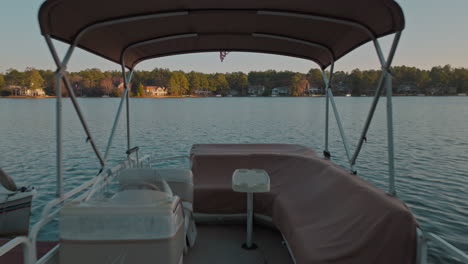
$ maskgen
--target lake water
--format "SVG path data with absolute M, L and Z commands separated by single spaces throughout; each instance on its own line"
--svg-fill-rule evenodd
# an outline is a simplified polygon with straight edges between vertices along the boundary
M 394 116 L 397 186 L 398 196 L 407 203 L 416 216 L 424 230 L 434 232 L 468 253 L 468 97 L 395 97 L 394 102 Z M 321 153 L 324 145 L 324 98 L 236 98 L 176 98 L 170 99 L 132 98 L 132 144 L 141 147 L 141 153 L 160 157 L 187 154 L 193 143 L 295 143 L 309 146 Z M 55 195 L 55 99 L 12 99 L 0 98 L 0 167 L 12 175 L 19 185 L 33 185 L 39 190 L 33 205 L 33 222 L 37 220 L 43 207 Z M 69 100 L 64 101 L 64 153 L 66 190 L 97 174 L 98 164 Z M 387 172 L 385 99 L 382 98 L 357 163 L 358 174 L 379 187 L 387 189 Z M 81 105 L 90 127 L 102 152 L 105 147 L 119 99 L 113 98 L 79 98 Z M 356 144 L 372 99 L 368 97 L 337 97 L 336 101 L 350 145 Z M 335 121 L 332 117 L 330 124 L 330 150 L 335 161 L 342 166 L 346 166 L 345 154 Z M 125 157 L 126 136 L 123 118 L 119 125 L 111 155 L 115 161 Z M 57 223 L 53 222 L 40 233 L 40 239 L 53 239 L 57 237 Z M 432 257 L 435 263 L 453 263 L 450 261 Z M 445 255 L 436 248 L 437 255 Z

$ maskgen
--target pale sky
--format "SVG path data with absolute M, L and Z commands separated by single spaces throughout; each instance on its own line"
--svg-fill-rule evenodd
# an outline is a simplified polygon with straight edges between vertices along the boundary
M 455 67 L 468 67 L 468 0 L 397 0 L 405 12 L 406 20 L 406 27 L 393 65 L 405 65 L 428 69 L 432 66 L 450 64 Z M 40 34 L 37 19 L 37 12 L 42 0 L 1 0 L 2 4 L 0 8 L 0 72 L 4 72 L 9 68 L 23 70 L 27 67 L 33 67 L 43 69 L 54 69 L 54 65 L 49 52 L 43 38 Z M 220 62 L 218 53 L 210 53 L 183 55 L 174 56 L 150 60 L 138 65 L 137 70 L 150 70 L 156 67 L 168 68 L 172 70 L 211 72 L 225 72 L 275 69 L 305 72 L 317 65 L 306 60 L 272 55 L 232 52 L 228 55 L 223 63 Z M 336 70 L 343 70 L 348 71 L 355 68 L 366 69 L 376 69 L 380 67 L 373 48 L 369 43 L 336 62 Z M 120 70 L 119 65 L 83 51 L 74 53 L 67 70 L 74 71 L 95 67 L 105 70 Z M 389 37 L 383 40 L 383 46 L 389 48 Z M 59 48 L 63 52 L 65 45 L 60 44 Z

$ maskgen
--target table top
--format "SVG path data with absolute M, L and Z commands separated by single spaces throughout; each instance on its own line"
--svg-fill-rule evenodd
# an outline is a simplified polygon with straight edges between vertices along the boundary
M 270 178 L 268 174 L 265 170 L 259 169 L 238 169 L 234 171 L 232 178 L 232 189 L 237 192 L 257 193 L 260 192 L 270 192 Z

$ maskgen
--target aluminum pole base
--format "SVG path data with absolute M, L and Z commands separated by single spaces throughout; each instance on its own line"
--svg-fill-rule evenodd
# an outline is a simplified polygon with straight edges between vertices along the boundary
M 243 245 L 242 243 L 242 248 L 246 250 L 255 250 L 259 247 L 254 243 L 252 243 L 250 247 L 247 247 L 247 245 L 245 242 Z
M 250 250 L 254 250 L 258 248 L 258 246 L 252 242 L 253 230 L 253 193 L 249 192 L 247 194 L 247 235 L 246 242 L 242 246 L 243 249 Z

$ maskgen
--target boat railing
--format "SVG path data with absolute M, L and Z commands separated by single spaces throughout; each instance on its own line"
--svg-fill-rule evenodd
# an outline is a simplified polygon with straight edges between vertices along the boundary
M 9 251 L 22 244 L 23 244 L 23 255 L 25 263 L 32 263 L 30 258 L 33 254 L 31 242 L 26 236 L 19 236 L 12 239 L 5 244 L 1 247 L 0 248 L 0 257 L 4 255 L 9 252 Z
M 433 233 L 428 232 L 424 232 L 418 228 L 417 231 L 418 242 L 417 255 L 417 259 L 416 264 L 429 264 L 428 260 L 429 244 L 432 244 L 444 250 L 447 254 L 446 256 L 459 261 L 461 263 L 468 263 L 468 255 L 445 240 L 439 236 Z
M 23 252 L 24 256 L 24 261 L 26 264 L 30 264 L 34 263 L 39 264 L 45 263 L 53 256 L 55 251 L 58 250 L 58 245 L 45 254 L 41 259 L 37 260 L 36 242 L 39 231 L 59 214 L 61 207 L 66 200 L 75 197 L 75 200 L 82 200 L 90 195 L 93 190 L 93 188 L 100 180 L 102 185 L 107 183 L 122 169 L 130 167 L 137 167 L 145 161 L 150 161 L 150 156 L 144 156 L 139 160 L 127 159 L 112 168 L 100 173 L 99 175 L 89 180 L 77 187 L 63 194 L 62 196 L 52 200 L 44 208 L 39 221 L 33 225 L 28 237 L 24 236 L 16 237 L 1 247 L 0 248 L 0 256 L 5 254 L 20 244 L 24 244 L 24 248 Z M 51 210 L 56 207 L 59 207 L 53 211 Z M 77 195 L 81 193 L 78 197 Z

